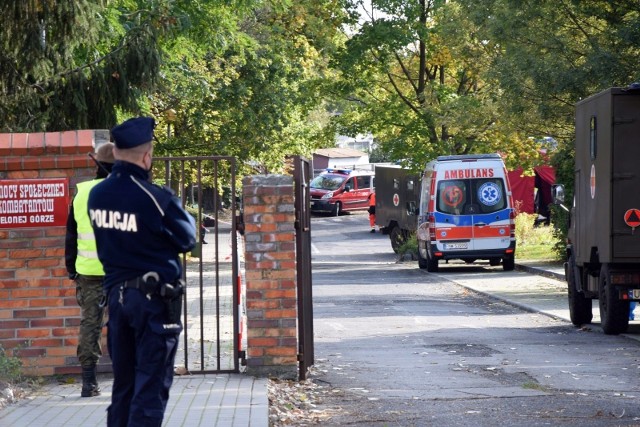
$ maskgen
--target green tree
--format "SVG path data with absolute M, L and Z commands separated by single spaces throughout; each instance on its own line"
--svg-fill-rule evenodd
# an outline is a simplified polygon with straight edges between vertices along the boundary
M 626 86 L 640 77 L 640 71 L 637 66 L 640 59 L 640 13 L 637 1 L 627 0 L 613 2 L 596 0 L 572 1 L 458 0 L 478 30 L 478 37 L 486 41 L 491 77 L 498 81 L 503 92 L 500 109 L 511 117 L 514 124 L 528 136 L 551 136 L 565 143 L 572 140 L 574 108 L 577 101 L 611 86 Z
M 207 3 L 185 4 L 183 9 L 191 18 L 190 27 L 167 47 L 169 54 L 164 67 L 165 72 L 159 88 L 153 95 L 154 114 L 163 122 L 166 118 L 165 111 L 175 110 L 176 118 L 159 126 L 160 133 L 170 129 L 172 135 L 160 135 L 159 151 L 173 154 L 212 154 L 236 156 L 246 168 L 259 164 L 260 171 L 276 171 L 284 169 L 284 156 L 292 154 L 310 155 L 313 147 L 326 138 L 323 128 L 326 118 L 321 113 L 320 83 L 329 73 L 326 56 L 332 51 L 339 35 L 337 31 L 342 19 L 339 5 L 332 0 L 318 1 L 307 0 L 292 4 L 286 1 L 249 4 L 242 10 L 222 4 Z
M 159 45 L 162 36 L 179 23 L 171 14 L 170 1 L 142 2 L 119 0 L 110 2 L 81 0 L 70 2 L 44 0 L 16 1 L 1 0 L 0 11 L 3 17 L 3 29 L 0 35 L 0 126 L 3 131 L 51 131 L 84 128 L 105 128 L 115 124 L 118 109 L 135 112 L 141 111 L 141 94 L 153 88 L 160 70 L 161 56 Z
M 4 26 L 0 42 L 0 117 L 3 131 L 49 131 L 82 128 L 109 128 L 122 119 L 137 114 L 150 114 L 156 118 L 157 154 L 236 156 L 247 171 L 255 164 L 262 170 L 282 170 L 285 156 L 291 154 L 310 155 L 314 147 L 324 145 L 333 136 L 324 129 L 329 115 L 323 111 L 322 81 L 333 76 L 327 65 L 329 56 L 342 36 L 339 31 L 345 16 L 338 0 L 306 0 L 294 2 L 287 0 L 132 0 L 55 2 L 47 0 L 12 2 L 0 0 Z
M 503 94 L 499 109 L 519 132 L 533 136 L 552 136 L 560 145 L 552 160 L 557 172 L 557 181 L 566 185 L 567 204 L 570 205 L 573 192 L 574 124 L 575 102 L 613 86 L 625 87 L 632 82 L 640 80 L 640 10 L 637 1 L 623 0 L 613 2 L 601 0 L 574 1 L 490 0 L 458 0 L 478 30 L 477 38 L 485 40 L 490 64 L 488 76 L 497 81 Z M 566 241 L 567 213 L 558 208 L 554 213 L 560 230 L 561 242 Z
M 373 132 L 381 147 L 395 159 L 411 164 L 421 165 L 438 154 L 461 154 L 483 152 L 526 152 L 535 155 L 535 147 L 531 140 L 518 134 L 508 121 L 502 120 L 499 108 L 500 91 L 496 81 L 485 77 L 489 62 L 484 41 L 476 37 L 476 28 L 456 2 L 424 0 L 418 2 L 378 0 L 371 2 L 371 8 L 364 13 L 335 63 L 342 73 L 342 78 L 334 87 L 337 94 L 347 101 L 336 122 L 337 131 L 351 134 L 368 130 Z M 358 6 L 365 7 L 358 1 L 350 2 L 353 11 Z

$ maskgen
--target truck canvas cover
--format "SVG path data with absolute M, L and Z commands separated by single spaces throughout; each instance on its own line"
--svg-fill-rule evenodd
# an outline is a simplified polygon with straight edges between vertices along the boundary
M 599 262 L 640 262 L 640 230 L 634 229 L 640 225 L 640 90 L 628 90 L 620 88 L 612 88 L 579 102 L 576 106 L 576 127 L 575 212 L 573 228 L 582 231 L 588 224 L 589 233 L 582 233 L 575 248 L 577 260 L 589 261 L 593 247 L 597 249 Z

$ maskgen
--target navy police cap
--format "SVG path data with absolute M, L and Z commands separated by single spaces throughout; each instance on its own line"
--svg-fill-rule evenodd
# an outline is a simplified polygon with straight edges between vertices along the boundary
M 155 126 L 155 120 L 150 117 L 139 117 L 135 118 L 131 118 L 116 126 L 110 131 L 116 147 L 120 149 L 129 149 L 152 141 L 153 137 L 153 130 Z

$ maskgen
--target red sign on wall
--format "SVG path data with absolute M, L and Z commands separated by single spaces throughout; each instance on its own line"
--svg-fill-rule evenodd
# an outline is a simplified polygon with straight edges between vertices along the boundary
M 18 228 L 54 226 L 65 226 L 68 217 L 69 201 L 68 179 L 63 177 L 58 179 L 0 180 L 0 228 Z

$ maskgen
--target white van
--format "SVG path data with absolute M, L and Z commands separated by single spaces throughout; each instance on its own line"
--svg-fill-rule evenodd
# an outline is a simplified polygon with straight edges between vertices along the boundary
M 497 154 L 481 154 L 479 155 L 463 155 L 441 156 L 426 165 L 422 179 L 417 233 L 419 266 L 431 272 L 438 271 L 438 260 L 460 259 L 470 263 L 479 260 L 488 260 L 491 265 L 499 265 L 501 261 L 505 271 L 513 270 L 516 245 L 515 234 L 515 212 L 506 169 L 501 157 Z

